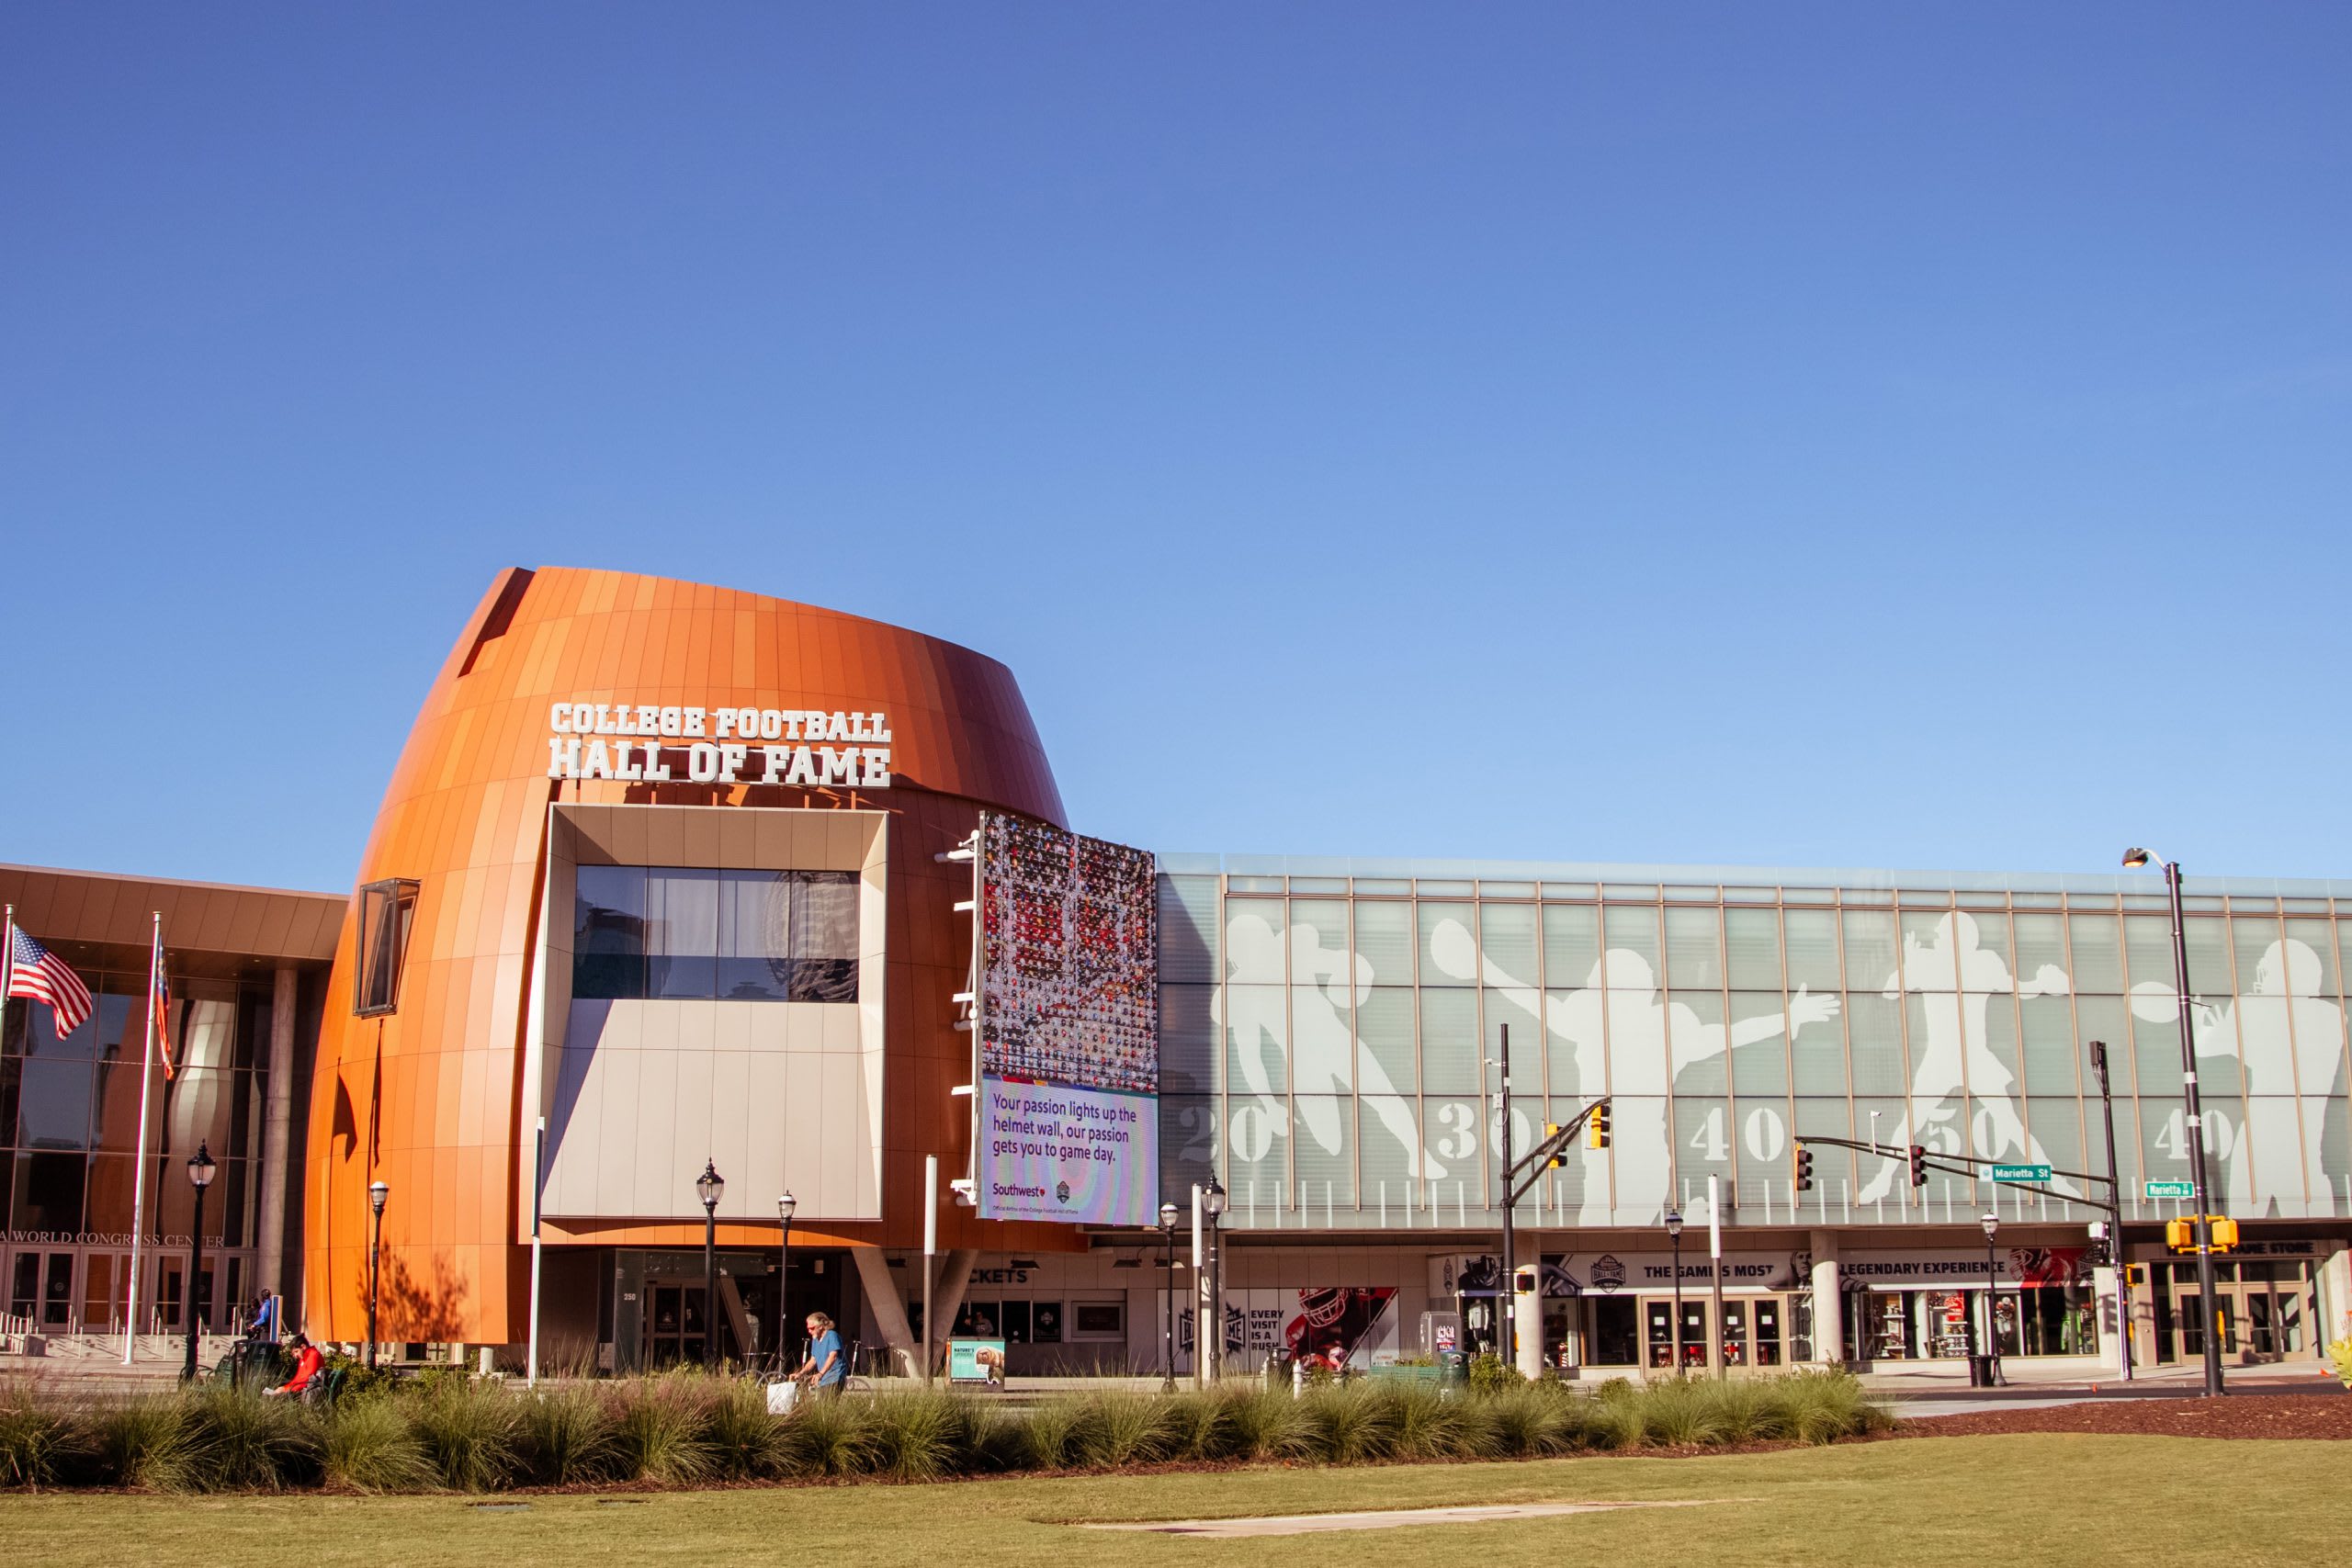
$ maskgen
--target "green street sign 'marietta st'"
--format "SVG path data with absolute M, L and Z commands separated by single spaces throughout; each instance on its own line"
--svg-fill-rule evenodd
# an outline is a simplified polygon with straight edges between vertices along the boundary
M 2046 1164 L 2029 1165 L 1996 1165 L 1991 1168 L 1990 1176 L 1996 1180 L 2028 1182 L 2047 1182 L 2052 1179 L 2052 1168 Z

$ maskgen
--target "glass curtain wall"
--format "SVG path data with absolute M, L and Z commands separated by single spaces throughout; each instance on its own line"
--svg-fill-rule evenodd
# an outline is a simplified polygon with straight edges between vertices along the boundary
M 1613 1148 L 1577 1150 L 1523 1203 L 1532 1224 L 1654 1225 L 1669 1204 L 1702 1213 L 1711 1175 L 1740 1224 L 1946 1223 L 1995 1208 L 2012 1220 L 2084 1221 L 2082 1173 L 2106 1174 L 2101 1108 L 2085 1043 L 2109 1042 L 2127 1215 L 2154 1220 L 2178 1205 L 2140 1200 L 2140 1182 L 2188 1170 L 2168 919 L 2161 894 L 1396 877 L 1211 874 L 1175 869 L 1161 876 L 1164 1165 L 1171 1196 L 1215 1170 L 1232 1192 L 1228 1223 L 1247 1227 L 1383 1228 L 1495 1223 L 1505 1134 L 1498 1063 L 1510 1061 L 1510 1146 L 1518 1152 L 1601 1093 L 1612 1097 Z M 2189 961 L 2210 1164 L 2231 1213 L 2245 1218 L 2352 1216 L 2345 978 L 2352 955 L 2352 899 L 2235 896 L 2189 898 Z M 1915 1190 L 1903 1160 L 1817 1147 L 1813 1191 L 1793 1192 L 1792 1145 L 1807 1135 L 1845 1137 L 2057 1169 L 2041 1190 L 1939 1175 Z

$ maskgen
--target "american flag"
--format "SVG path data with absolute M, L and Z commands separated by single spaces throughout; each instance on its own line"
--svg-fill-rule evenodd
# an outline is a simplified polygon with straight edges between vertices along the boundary
M 10 925 L 6 997 L 45 1002 L 51 1008 L 56 1033 L 70 1034 L 90 1016 L 93 1005 L 90 992 L 73 970 L 22 930 Z

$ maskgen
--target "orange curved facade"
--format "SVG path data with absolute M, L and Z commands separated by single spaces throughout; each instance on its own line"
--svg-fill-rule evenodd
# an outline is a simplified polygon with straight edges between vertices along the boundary
M 431 689 L 403 748 L 363 853 L 359 883 L 413 878 L 418 886 L 394 1012 L 354 1016 L 356 912 L 346 913 L 330 985 L 311 1090 L 303 1213 L 311 1332 L 352 1340 L 367 1332 L 369 1183 L 390 1188 L 382 1224 L 379 1339 L 514 1344 L 527 1335 L 528 1217 L 536 1107 L 525 1077 L 527 1031 L 551 805 L 775 807 L 884 814 L 888 823 L 887 1015 L 878 1220 L 794 1226 L 795 1245 L 919 1246 L 924 1155 L 960 1171 L 967 1149 L 967 1103 L 950 1093 L 970 1077 L 970 1039 L 952 1027 L 971 951 L 966 871 L 933 859 L 970 832 L 983 807 L 1064 822 L 1057 788 L 1012 674 L 996 660 L 920 634 L 802 604 L 698 584 L 595 570 L 505 571 L 481 599 Z M 549 714 L 558 700 L 887 712 L 894 752 L 888 788 L 549 778 Z M 682 1188 L 676 1222 L 571 1220 L 542 1227 L 549 1245 L 701 1246 L 703 1220 Z M 944 1205 L 941 1246 L 1052 1250 L 1074 1245 L 1062 1227 L 988 1224 Z M 720 1245 L 774 1246 L 775 1224 L 720 1223 Z

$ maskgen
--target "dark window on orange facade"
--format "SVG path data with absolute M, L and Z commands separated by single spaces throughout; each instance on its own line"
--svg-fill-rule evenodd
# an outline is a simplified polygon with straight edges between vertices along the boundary
M 358 973 L 354 993 L 354 1013 L 358 1016 L 378 1016 L 396 1012 L 399 987 L 419 885 L 414 879 L 395 878 L 365 885 L 358 891 Z

